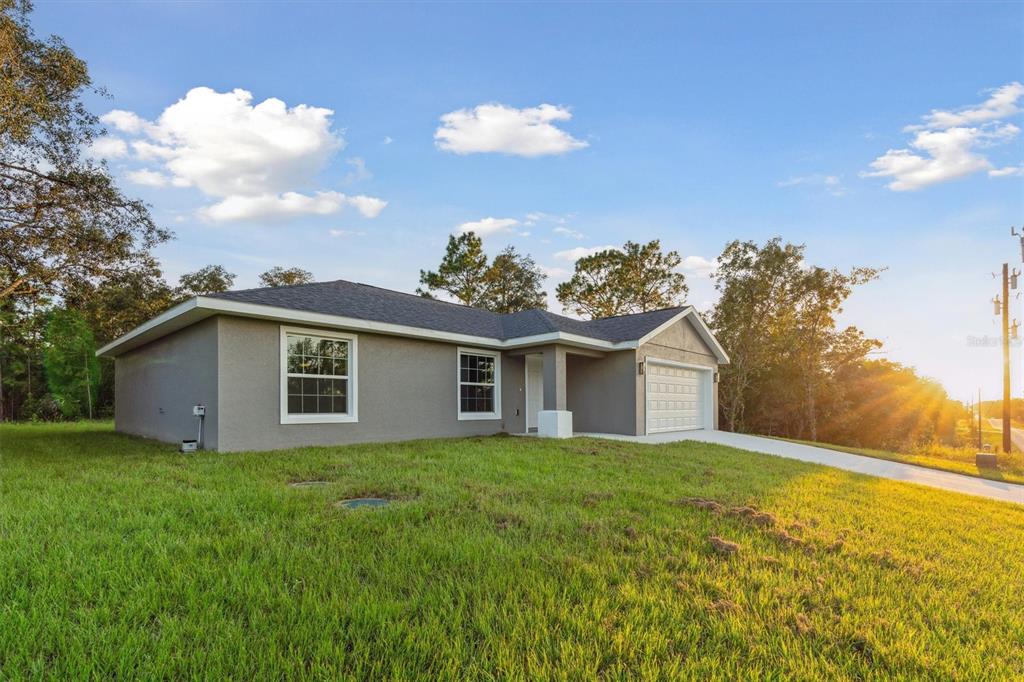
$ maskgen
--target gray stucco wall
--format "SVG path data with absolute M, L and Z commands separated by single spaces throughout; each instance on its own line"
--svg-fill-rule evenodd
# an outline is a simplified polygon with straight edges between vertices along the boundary
M 636 352 L 636 361 L 643 361 L 646 357 L 650 357 L 710 367 L 717 370 L 718 364 L 717 359 L 709 347 L 702 340 L 688 319 L 683 319 L 638 348 Z M 637 374 L 635 379 L 636 393 L 636 433 L 641 434 L 645 433 L 646 423 L 645 377 Z M 714 383 L 712 388 L 714 425 L 718 429 L 718 384 Z
M 486 435 L 504 431 L 523 431 L 523 360 L 505 355 L 502 359 L 502 420 L 457 420 L 457 345 L 358 332 L 358 423 L 280 424 L 280 325 L 273 322 L 237 317 L 220 317 L 219 349 L 221 398 L 218 441 L 221 451 L 261 450 L 310 445 L 323 445 L 450 436 Z
M 636 435 L 636 401 L 629 399 L 635 386 L 634 377 L 637 372 L 635 361 L 635 351 L 627 350 L 609 353 L 603 357 L 597 358 L 569 354 L 567 366 L 567 409 L 573 413 L 573 430 L 579 432 L 615 433 L 630 435 Z
M 193 405 L 204 404 L 208 408 L 203 437 L 207 448 L 217 448 L 218 426 L 218 319 L 210 318 L 121 355 L 115 359 L 115 426 L 116 430 L 174 443 L 197 436 L 198 420 L 192 413 Z

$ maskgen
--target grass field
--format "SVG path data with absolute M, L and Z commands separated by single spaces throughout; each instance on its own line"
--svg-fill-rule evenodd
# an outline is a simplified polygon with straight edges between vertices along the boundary
M 901 462 L 983 478 L 1014 483 L 1024 483 L 1024 454 L 1017 452 L 1007 454 L 999 452 L 998 457 L 998 466 L 994 468 L 977 468 L 975 457 L 977 448 L 957 448 L 938 445 L 924 446 L 910 453 L 872 449 L 785 438 L 778 438 L 781 440 L 826 448 L 842 452 Z M 998 452 L 1001 436 L 1000 432 L 992 429 L 982 429 L 983 442 L 993 445 L 993 452 Z
M 1024 507 L 962 496 L 692 441 L 656 447 L 609 441 L 496 437 L 253 453 L 179 455 L 169 446 L 116 435 L 108 424 L 0 426 L 0 677 L 209 679 L 700 678 L 1019 679 L 1024 677 Z M 338 499 L 369 495 L 392 498 L 386 509 L 345 511 L 334 506 Z M 291 487 L 305 480 L 324 480 L 326 485 Z

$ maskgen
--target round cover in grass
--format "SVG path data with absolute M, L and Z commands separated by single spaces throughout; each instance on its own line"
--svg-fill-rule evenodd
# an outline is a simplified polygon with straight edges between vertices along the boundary
M 335 503 L 336 507 L 344 509 L 352 509 L 364 507 L 376 508 L 385 506 L 389 504 L 389 500 L 381 498 L 354 498 L 352 499 L 342 500 Z

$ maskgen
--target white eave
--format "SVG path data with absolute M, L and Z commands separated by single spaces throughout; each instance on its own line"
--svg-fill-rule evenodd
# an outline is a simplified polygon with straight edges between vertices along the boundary
M 557 343 L 583 348 L 605 351 L 634 349 L 675 322 L 692 314 L 696 329 L 721 362 L 728 363 L 728 358 L 697 314 L 689 307 L 641 339 L 621 342 L 612 342 L 564 332 L 557 332 L 507 339 L 502 339 L 450 332 L 439 331 L 404 325 L 271 306 L 199 296 L 179 304 L 98 350 L 96 355 L 113 357 L 214 315 L 222 314 L 283 322 L 309 324 L 327 328 L 368 332 L 500 349 L 511 349 L 550 343 Z

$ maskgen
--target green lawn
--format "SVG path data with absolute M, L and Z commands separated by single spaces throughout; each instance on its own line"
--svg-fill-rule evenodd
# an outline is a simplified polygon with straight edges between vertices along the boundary
M 925 446 L 911 453 L 897 452 L 832 444 L 813 441 L 776 437 L 779 440 L 815 446 L 838 451 L 905 463 L 983 478 L 1014 483 L 1024 483 L 1024 454 L 1018 452 L 998 454 L 998 466 L 994 469 L 977 467 L 975 457 L 977 448 L 956 448 L 938 445 Z M 983 442 L 993 444 L 993 451 L 997 451 L 1001 438 L 1000 432 L 992 430 L 982 429 Z
M 608 441 L 496 437 L 238 454 L 179 455 L 169 446 L 116 435 L 107 424 L 0 426 L 0 677 L 181 679 L 382 678 L 460 679 L 717 678 L 1021 679 L 1024 675 L 1024 508 L 696 442 L 651 446 Z M 394 498 L 387 509 L 346 511 L 333 506 L 338 499 L 367 495 Z M 287 484 L 311 478 L 330 484 L 298 488 Z

